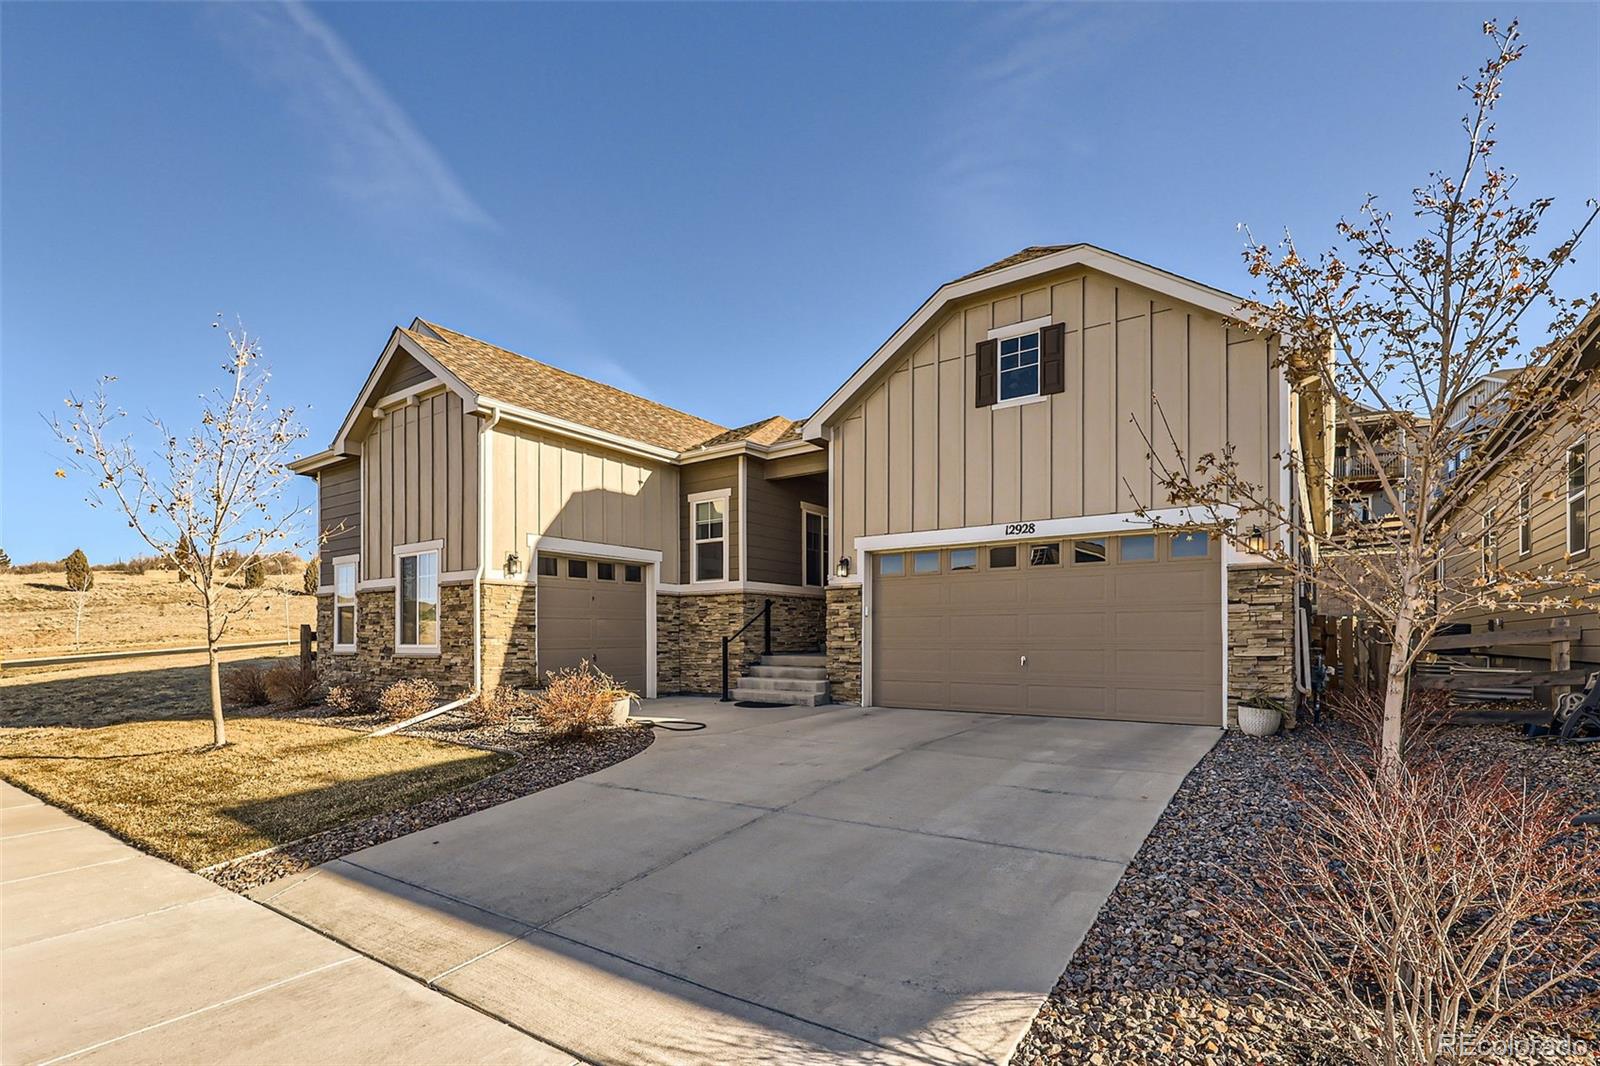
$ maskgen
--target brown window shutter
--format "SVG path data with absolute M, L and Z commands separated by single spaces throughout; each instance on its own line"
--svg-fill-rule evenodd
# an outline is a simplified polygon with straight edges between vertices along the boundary
M 1064 323 L 1056 323 L 1042 328 L 1040 332 L 1040 394 L 1044 395 L 1065 392 L 1065 380 Z
M 997 402 L 997 361 L 998 343 L 995 339 L 978 342 L 976 349 L 975 407 L 991 406 Z

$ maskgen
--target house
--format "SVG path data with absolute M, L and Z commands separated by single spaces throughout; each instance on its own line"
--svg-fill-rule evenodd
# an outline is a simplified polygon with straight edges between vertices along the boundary
M 1548 424 L 1535 428 L 1531 448 L 1539 452 L 1554 448 L 1561 461 L 1543 484 L 1524 483 L 1512 464 L 1497 466 L 1474 497 L 1486 517 L 1481 552 L 1453 554 L 1447 561 L 1446 583 L 1467 586 L 1481 569 L 1495 567 L 1522 573 L 1550 570 L 1582 573 L 1591 584 L 1600 584 L 1600 552 L 1596 552 L 1596 525 L 1600 523 L 1600 457 L 1595 447 L 1600 428 L 1600 307 L 1598 303 L 1585 317 L 1572 338 L 1578 348 L 1577 360 L 1565 374 L 1562 388 L 1588 417 L 1589 425 Z M 1468 613 L 1457 619 L 1473 631 L 1544 628 L 1557 617 L 1567 619 L 1577 636 L 1571 647 L 1572 668 L 1600 667 L 1600 594 L 1580 595 L 1584 606 L 1536 614 L 1516 614 L 1483 610 Z M 1480 380 L 1452 415 L 1452 422 L 1478 423 L 1503 389 L 1521 370 L 1498 373 Z M 1538 671 L 1549 668 L 1549 644 L 1497 646 L 1494 665 L 1519 666 Z
M 1395 511 L 1390 497 L 1384 489 L 1385 481 L 1406 500 L 1416 458 L 1416 433 L 1427 429 L 1427 420 L 1403 420 L 1385 411 L 1350 401 L 1346 417 L 1336 423 L 1332 476 L 1335 482 L 1334 535 L 1339 539 L 1358 538 L 1375 524 L 1384 529 L 1384 519 Z M 1352 422 L 1360 426 L 1360 437 L 1352 429 Z M 1362 436 L 1371 447 L 1371 454 L 1361 443 Z
M 719 691 L 722 642 L 771 600 L 774 651 L 823 656 L 756 665 L 759 623 L 734 640 L 730 661 L 747 686 L 787 698 L 1223 725 L 1243 692 L 1293 693 L 1296 589 L 1289 574 L 1226 546 L 1198 516 L 1164 504 L 1151 451 L 1168 461 L 1233 447 L 1239 464 L 1285 505 L 1296 499 L 1283 459 L 1309 437 L 1269 338 L 1229 324 L 1239 298 L 1091 245 L 1032 247 L 941 286 L 805 421 L 773 417 L 731 430 L 422 320 L 394 330 L 329 448 L 294 464 L 318 482 L 323 565 L 318 634 L 329 675 L 379 682 L 421 674 L 452 690 L 537 683 L 545 672 L 590 658 L 646 695 Z

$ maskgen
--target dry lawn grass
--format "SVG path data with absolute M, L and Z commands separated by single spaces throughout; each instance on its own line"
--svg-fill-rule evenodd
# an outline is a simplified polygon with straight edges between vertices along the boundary
M 131 720 L 209 718 L 209 687 L 204 654 L 155 657 L 24 671 L 10 670 L 0 675 L 0 737 L 13 729 L 54 726 L 98 727 Z M 223 654 L 223 669 L 250 661 L 266 669 L 291 651 L 274 654 L 270 648 Z
M 174 571 L 149 571 L 144 576 L 97 570 L 84 617 L 81 646 L 74 647 L 74 594 L 67 589 L 63 571 L 35 574 L 0 573 L 0 658 L 19 658 L 78 652 L 204 645 L 204 618 L 192 602 L 189 586 L 178 583 Z M 297 641 L 300 624 L 315 624 L 315 597 L 303 594 L 300 573 L 267 576 L 267 585 L 277 591 L 263 595 L 233 623 L 224 639 L 228 643 L 284 638 L 287 631 Z
M 11 732 L 0 738 L 0 776 L 159 856 L 196 869 L 408 805 L 464 786 L 511 765 L 513 756 L 411 737 L 370 738 L 350 731 L 290 720 L 239 717 L 230 722 L 228 748 L 209 751 L 210 725 L 205 721 L 137 722 L 95 729 L 54 728 Z

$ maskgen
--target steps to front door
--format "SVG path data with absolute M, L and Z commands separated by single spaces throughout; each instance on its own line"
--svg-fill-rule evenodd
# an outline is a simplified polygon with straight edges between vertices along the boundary
M 818 706 L 831 702 L 825 655 L 819 654 L 772 654 L 762 656 L 757 665 L 745 668 L 731 694 L 733 700 L 803 706 Z

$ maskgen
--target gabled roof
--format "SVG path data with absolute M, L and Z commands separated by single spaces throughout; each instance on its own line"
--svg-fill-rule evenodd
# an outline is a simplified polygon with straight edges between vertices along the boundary
M 743 442 L 769 447 L 785 440 L 798 439 L 800 423 L 782 416 L 773 416 L 726 432 L 702 442 L 698 448 L 711 448 L 729 444 Z
M 410 328 L 400 331 L 480 396 L 655 446 L 680 452 L 726 432 L 725 427 L 602 383 L 557 368 L 419 318 Z
M 803 425 L 803 438 L 817 442 L 826 441 L 826 428 L 831 420 L 868 386 L 889 361 L 898 356 L 907 343 L 949 304 L 982 292 L 1074 266 L 1083 266 L 1199 307 L 1227 318 L 1236 315 L 1244 302 L 1243 298 L 1092 245 L 1083 244 L 1030 246 L 974 272 L 945 283 L 929 297 Z

